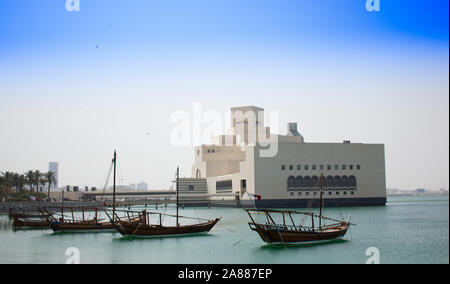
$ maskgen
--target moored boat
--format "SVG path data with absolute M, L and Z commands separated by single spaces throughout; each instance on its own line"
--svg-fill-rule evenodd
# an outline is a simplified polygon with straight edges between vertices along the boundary
M 50 227 L 50 223 L 45 220 L 37 219 L 30 219 L 24 218 L 14 217 L 13 221 L 12 226 L 15 229 L 37 228 L 47 229 Z
M 207 234 L 220 220 L 220 218 L 210 219 L 195 218 L 182 216 L 179 216 L 178 211 L 178 203 L 179 191 L 178 186 L 179 170 L 177 167 L 176 184 L 176 199 L 177 197 L 176 215 L 167 214 L 156 212 L 148 212 L 144 210 L 140 212 L 134 211 L 126 211 L 128 216 L 130 213 L 138 216 L 137 221 L 131 222 L 128 220 L 123 220 L 113 211 L 112 216 L 108 215 L 112 224 L 115 226 L 116 230 L 124 236 L 149 237 L 162 237 L 187 235 L 196 234 Z M 162 219 L 167 216 L 167 217 L 176 218 L 174 226 L 164 226 Z M 179 219 L 188 219 L 197 221 L 200 223 L 180 225 Z M 150 217 L 155 215 L 159 217 L 158 222 L 154 223 L 150 222 Z
M 178 216 L 178 218 L 182 218 L 193 219 L 201 222 L 197 224 L 166 226 L 162 225 L 162 223 L 153 224 L 148 221 L 150 215 L 159 215 L 161 220 L 163 216 L 176 217 L 175 215 L 165 214 L 161 213 L 147 212 L 145 210 L 140 213 L 139 221 L 133 222 L 124 221 L 117 218 L 113 223 L 116 230 L 124 236 L 149 237 L 160 237 L 202 234 L 208 233 L 220 220 L 220 218 L 210 220 L 198 218 L 193 218 Z M 131 212 L 136 213 L 136 211 L 128 211 Z
M 350 226 L 355 224 L 350 223 L 350 215 L 346 221 L 326 217 L 322 215 L 323 202 L 322 189 L 323 176 L 322 174 L 319 181 L 320 189 L 320 211 L 319 215 L 309 212 L 303 212 L 287 210 L 246 209 L 251 221 L 249 224 L 250 229 L 258 233 L 263 241 L 269 243 L 294 243 L 305 244 L 312 243 L 327 242 L 343 238 L 346 234 Z M 264 218 L 264 222 L 260 221 L 255 221 L 255 215 L 262 215 Z M 305 222 L 308 220 L 312 220 L 307 226 Z M 331 224 L 325 225 L 326 221 L 331 221 Z M 297 216 L 302 218 L 296 223 Z

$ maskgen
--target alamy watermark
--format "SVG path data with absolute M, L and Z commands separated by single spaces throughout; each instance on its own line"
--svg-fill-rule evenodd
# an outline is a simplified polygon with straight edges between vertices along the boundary
M 380 0 L 366 0 L 366 10 L 370 12 L 376 11 L 376 12 L 380 11 Z
M 366 249 L 365 254 L 366 256 L 370 256 L 369 257 L 366 261 L 366 264 L 380 264 L 380 252 L 378 248 L 374 247 L 370 247 Z
M 68 12 L 79 12 L 80 10 L 80 0 L 66 0 L 65 7 Z
M 65 254 L 68 257 L 65 263 L 66 264 L 80 264 L 80 251 L 78 248 L 74 247 L 70 247 L 66 249 Z
M 262 109 L 249 107 L 245 108 L 235 108 L 224 113 L 217 111 L 203 111 L 200 103 L 193 103 L 192 112 L 182 111 L 175 111 L 170 116 L 170 122 L 174 125 L 171 132 L 170 137 L 171 144 L 176 147 L 185 146 L 213 145 L 220 146 L 240 146 L 249 145 L 257 147 L 260 157 L 273 157 L 277 155 L 278 151 L 278 135 L 271 135 L 270 132 L 277 133 L 278 129 L 278 112 L 274 111 L 264 112 Z M 264 126 L 266 121 L 269 127 Z

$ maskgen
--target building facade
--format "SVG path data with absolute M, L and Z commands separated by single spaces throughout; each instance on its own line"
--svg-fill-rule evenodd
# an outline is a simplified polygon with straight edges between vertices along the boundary
M 206 179 L 208 193 L 212 196 L 227 196 L 238 199 L 242 207 L 294 207 L 318 206 L 320 183 L 322 187 L 325 206 L 357 206 L 386 205 L 385 158 L 384 145 L 355 143 L 348 141 L 341 143 L 315 143 L 305 142 L 297 129 L 296 123 L 288 123 L 287 135 L 272 134 L 269 127 L 264 126 L 264 110 L 257 106 L 231 108 L 232 134 L 213 137 L 213 145 L 202 145 L 195 148 L 195 163 L 192 168 L 192 179 Z
M 59 175 L 58 177 L 59 171 L 59 166 L 58 162 L 49 162 L 49 172 L 51 172 L 55 173 L 56 179 L 56 184 L 54 184 L 52 183 L 50 187 L 51 190 L 56 190 L 58 189 L 58 185 Z

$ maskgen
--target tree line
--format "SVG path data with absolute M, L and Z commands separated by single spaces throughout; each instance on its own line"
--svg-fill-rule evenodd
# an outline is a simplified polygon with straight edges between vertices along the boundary
M 7 200 L 15 195 L 15 199 L 20 199 L 29 193 L 31 195 L 36 193 L 39 198 L 39 186 L 43 186 L 48 185 L 48 190 L 47 197 L 50 202 L 50 190 L 51 186 L 56 184 L 57 180 L 56 173 L 50 171 L 43 173 L 38 170 L 30 170 L 22 174 L 11 172 L 0 172 L 0 188 L 2 193 L 2 197 Z M 24 189 L 28 185 L 28 190 Z

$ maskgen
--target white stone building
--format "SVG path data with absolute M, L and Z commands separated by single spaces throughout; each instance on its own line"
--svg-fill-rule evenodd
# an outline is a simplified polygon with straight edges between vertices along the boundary
M 213 138 L 213 145 L 202 145 L 195 148 L 195 163 L 192 168 L 192 177 L 206 183 L 208 193 L 218 199 L 222 195 L 237 198 L 241 206 L 272 207 L 306 207 L 311 200 L 313 206 L 317 206 L 319 197 L 318 185 L 321 174 L 323 174 L 324 202 L 326 206 L 354 206 L 385 205 L 386 199 L 385 164 L 384 144 L 368 144 L 344 142 L 340 143 L 307 143 L 298 132 L 296 123 L 289 123 L 287 135 L 270 134 L 270 129 L 264 125 L 264 110 L 256 106 L 231 108 L 232 130 L 230 135 L 221 135 Z

